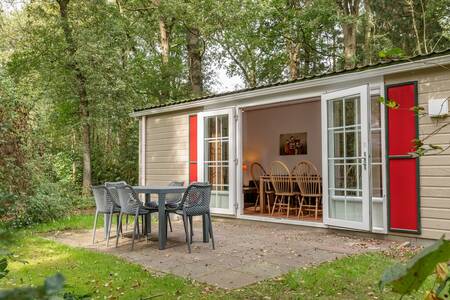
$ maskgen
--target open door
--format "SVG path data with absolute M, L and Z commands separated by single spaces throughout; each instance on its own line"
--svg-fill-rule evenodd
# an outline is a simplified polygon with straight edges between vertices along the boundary
M 198 180 L 208 182 L 212 185 L 211 206 L 211 212 L 221 214 L 235 214 L 235 192 L 235 155 L 234 138 L 235 134 L 234 115 L 233 109 L 225 109 L 223 110 L 202 112 L 198 114 Z
M 322 136 L 323 186 L 324 223 L 333 226 L 364 230 L 370 230 L 370 205 L 368 151 L 369 147 L 368 134 L 368 106 L 369 92 L 368 85 L 356 87 L 322 95 Z

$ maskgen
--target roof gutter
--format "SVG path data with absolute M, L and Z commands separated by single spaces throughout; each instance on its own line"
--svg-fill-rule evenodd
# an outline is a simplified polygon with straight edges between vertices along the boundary
M 191 109 L 213 104 L 220 102 L 222 104 L 229 102 L 258 97 L 264 95 L 269 95 L 325 85 L 340 82 L 356 80 L 397 73 L 422 69 L 431 67 L 435 67 L 450 64 L 450 54 L 441 56 L 395 64 L 362 71 L 343 74 L 332 75 L 327 77 L 308 80 L 269 87 L 227 95 L 220 96 L 197 100 L 189 102 L 171 105 L 158 108 L 152 108 L 145 110 L 133 112 L 129 115 L 135 118 L 148 115 L 152 115 Z

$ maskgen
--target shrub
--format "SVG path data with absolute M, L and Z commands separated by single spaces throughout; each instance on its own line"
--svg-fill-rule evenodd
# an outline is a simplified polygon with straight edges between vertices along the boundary
M 71 214 L 81 208 L 91 207 L 94 201 L 90 198 L 82 198 L 70 189 L 70 185 L 63 185 L 60 183 L 49 183 L 39 185 L 36 189 L 34 194 L 29 196 L 21 196 L 11 195 L 1 202 L 5 205 L 0 205 L 0 210 L 4 210 L 2 220 L 8 227 L 16 228 L 20 228 L 40 223 L 43 223 L 55 220 Z

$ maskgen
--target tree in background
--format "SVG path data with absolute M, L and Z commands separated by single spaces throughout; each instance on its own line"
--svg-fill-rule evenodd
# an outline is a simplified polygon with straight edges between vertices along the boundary
M 429 53 L 450 48 L 450 3 L 446 0 L 402 0 L 395 3 L 387 0 L 267 0 L 256 1 L 216 0 L 106 0 L 94 1 L 54 0 L 24 1 L 8 0 L 16 10 L 1 9 L 6 2 L 0 3 L 0 131 L 0 189 L 33 197 L 43 186 L 65 186 L 76 194 L 87 194 L 89 185 L 122 178 L 132 183 L 137 181 L 138 124 L 129 115 L 133 108 L 208 94 L 216 79 L 215 67 L 220 66 L 230 75 L 239 76 L 249 88 L 284 80 L 296 80 L 303 77 L 391 58 Z

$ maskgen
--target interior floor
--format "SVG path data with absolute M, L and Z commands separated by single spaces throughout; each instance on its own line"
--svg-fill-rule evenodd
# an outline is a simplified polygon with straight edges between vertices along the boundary
M 255 210 L 254 206 L 249 206 L 244 209 L 244 214 L 249 215 L 261 216 L 266 217 L 276 218 L 280 218 L 292 220 L 296 220 L 314 222 L 322 223 L 322 217 L 320 214 L 316 220 L 314 216 L 315 215 L 304 215 L 299 218 L 297 214 L 296 213 L 292 214 L 288 218 L 285 212 L 280 213 L 276 212 L 272 215 L 267 212 L 263 213 L 260 213 L 259 209 Z
M 261 213 L 259 207 L 255 210 L 254 204 L 259 193 L 259 183 L 263 175 L 270 174 L 273 162 L 281 161 L 291 174 L 299 162 L 306 161 L 313 165 L 318 175 L 321 176 L 322 149 L 321 142 L 321 104 L 320 99 L 310 99 L 306 101 L 297 102 L 284 105 L 255 107 L 244 110 L 242 114 L 243 154 L 243 182 L 244 214 L 259 216 L 316 222 L 322 223 L 321 212 L 316 220 L 314 214 L 306 211 L 304 215 L 299 218 L 296 211 L 292 211 L 288 219 L 286 211 L 276 212 L 272 215 L 268 212 Z M 253 170 L 254 165 L 260 166 Z M 298 182 L 293 182 L 296 187 Z

